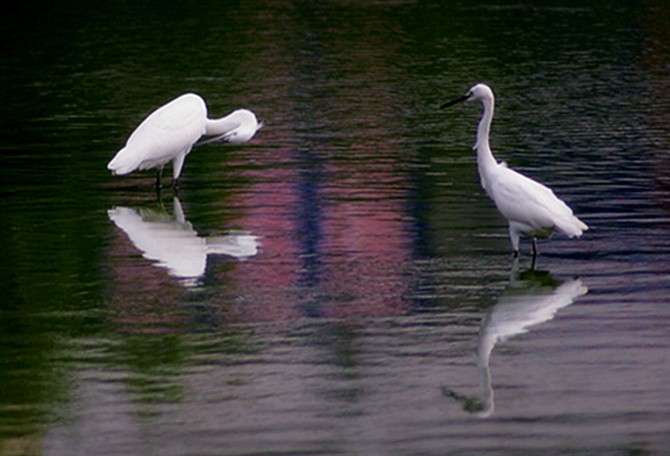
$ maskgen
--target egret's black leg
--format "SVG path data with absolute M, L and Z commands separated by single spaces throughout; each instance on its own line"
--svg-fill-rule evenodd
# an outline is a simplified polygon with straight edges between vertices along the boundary
M 162 168 L 158 168 L 156 176 L 155 187 L 158 192 L 161 188 L 161 180 Z
M 514 250 L 513 253 L 513 258 L 515 258 L 515 259 L 519 257 L 519 252 L 518 250 Z
M 533 236 L 532 241 L 532 245 L 533 258 L 534 260 L 538 253 L 536 242 L 536 240 Z

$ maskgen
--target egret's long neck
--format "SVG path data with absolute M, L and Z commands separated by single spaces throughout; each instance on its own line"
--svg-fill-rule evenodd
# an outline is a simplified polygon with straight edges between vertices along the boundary
M 479 169 L 480 169 L 480 173 L 497 164 L 495 159 L 492 154 L 489 143 L 490 128 L 491 126 L 494 109 L 494 99 L 483 99 L 482 102 L 484 108 L 484 112 L 478 126 L 477 133 L 477 139 L 473 148 L 476 150 Z
M 240 124 L 239 115 L 236 111 L 226 116 L 218 119 L 211 119 L 207 118 L 205 123 L 206 127 L 206 135 L 221 135 L 227 133 L 231 130 L 238 127 Z

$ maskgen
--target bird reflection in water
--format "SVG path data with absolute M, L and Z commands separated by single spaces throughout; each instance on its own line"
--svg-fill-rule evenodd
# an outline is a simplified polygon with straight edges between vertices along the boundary
M 588 288 L 577 278 L 562 282 L 556 279 L 547 271 L 536 270 L 533 265 L 525 271 L 518 271 L 518 261 L 515 260 L 511 271 L 509 284 L 499 297 L 495 305 L 487 312 L 482 321 L 478 338 L 477 357 L 477 364 L 482 392 L 481 398 L 461 395 L 444 387 L 443 392 L 446 396 L 462 402 L 464 409 L 481 417 L 490 417 L 494 410 L 494 397 L 490 369 L 490 356 L 496 344 L 506 341 L 512 337 L 526 332 L 532 327 L 552 320 L 559 310 L 572 304 L 574 300 L 588 292 Z
M 179 198 L 173 197 L 173 216 L 163 210 L 134 209 L 122 206 L 118 206 L 108 211 L 108 215 L 111 221 L 126 234 L 135 247 L 141 251 L 144 258 L 155 262 L 155 265 L 167 269 L 169 274 L 179 279 L 181 284 L 187 287 L 198 286 L 200 277 L 204 275 L 206 268 L 207 256 L 213 254 L 223 254 L 242 260 L 256 255 L 260 244 L 257 236 L 244 232 L 233 232 L 223 236 L 201 237 L 186 219 Z

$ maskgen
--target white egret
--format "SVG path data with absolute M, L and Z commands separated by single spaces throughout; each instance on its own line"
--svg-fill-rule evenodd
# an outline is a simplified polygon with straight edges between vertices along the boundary
M 477 130 L 476 142 L 473 148 L 476 152 L 481 185 L 495 204 L 498 210 L 509 221 L 509 234 L 514 254 L 518 257 L 520 234 L 532 238 L 533 256 L 537 255 L 536 238 L 549 238 L 556 232 L 572 237 L 579 237 L 589 227 L 574 215 L 572 210 L 546 186 L 509 168 L 505 162 L 497 162 L 492 153 L 489 144 L 489 135 L 494 109 L 494 96 L 492 91 L 486 84 L 480 83 L 471 87 L 465 95 L 442 105 L 441 109 L 469 100 L 480 100 L 485 108 Z
M 157 168 L 156 186 L 160 189 L 160 180 L 163 168 L 168 162 L 172 161 L 173 173 L 173 187 L 177 187 L 185 158 L 203 135 L 216 136 L 204 143 L 227 142 L 233 144 L 241 144 L 249 141 L 263 124 L 258 122 L 253 112 L 245 109 L 237 110 L 225 117 L 214 120 L 207 118 L 207 108 L 203 99 L 196 94 L 186 93 L 158 108 L 148 115 L 133 132 L 128 139 L 125 147 L 118 151 L 106 167 L 115 175 L 125 175 L 137 170 Z

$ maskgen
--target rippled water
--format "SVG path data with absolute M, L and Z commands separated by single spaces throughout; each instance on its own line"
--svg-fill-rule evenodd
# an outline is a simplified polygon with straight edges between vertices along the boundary
M 0 266 L 0 454 L 662 454 L 670 445 L 670 305 L 670 229 L 668 8 L 663 2 L 587 4 L 576 7 L 397 1 L 393 2 L 251 2 L 225 7 L 211 1 L 175 6 L 119 2 L 102 6 L 76 3 L 37 15 L 25 4 L 3 18 L 2 109 L 0 176 L 3 245 Z M 541 254 L 532 270 L 527 240 L 520 261 L 512 261 L 505 223 L 479 186 L 471 145 L 481 107 L 472 104 L 439 112 L 438 106 L 480 80 L 490 82 L 498 95 L 492 145 L 499 159 L 551 186 L 591 228 L 579 241 L 557 237 L 539 245 Z M 152 192 L 152 172 L 116 179 L 104 167 L 147 111 L 186 90 L 201 93 L 214 117 L 241 106 L 253 109 L 267 124 L 249 145 L 200 147 L 187 158 L 179 194 Z

